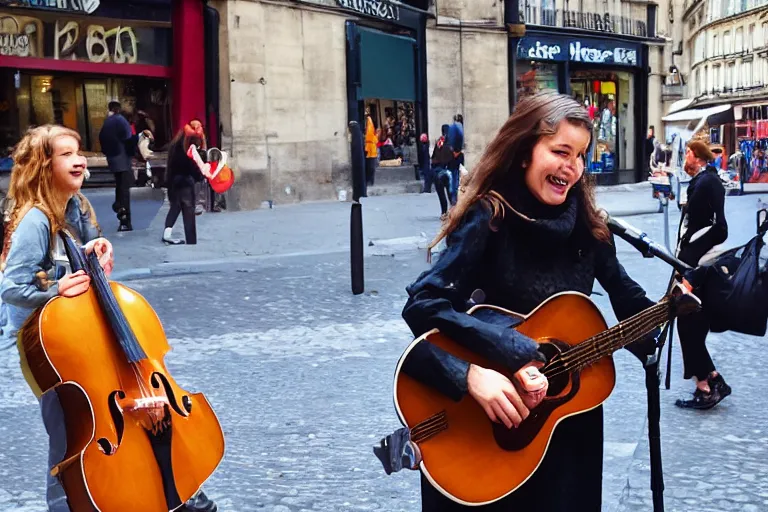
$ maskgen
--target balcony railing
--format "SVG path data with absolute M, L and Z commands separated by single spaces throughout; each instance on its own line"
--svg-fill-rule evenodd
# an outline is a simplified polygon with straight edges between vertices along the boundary
M 622 16 L 614 16 L 607 13 L 601 14 L 558 9 L 543 9 L 537 4 L 521 0 L 520 11 L 521 22 L 530 25 L 539 25 L 555 27 L 574 28 L 592 31 L 644 37 L 654 37 L 656 34 L 649 34 L 647 22 Z

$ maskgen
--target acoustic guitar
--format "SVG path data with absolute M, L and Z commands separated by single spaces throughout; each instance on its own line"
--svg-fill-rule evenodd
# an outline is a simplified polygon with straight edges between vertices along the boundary
M 615 385 L 615 370 L 611 353 L 643 338 L 674 316 L 696 310 L 701 303 L 694 295 L 679 292 L 609 329 L 604 318 L 594 303 L 587 296 L 567 291 L 549 298 L 528 315 L 520 315 L 494 306 L 478 305 L 467 312 L 475 316 L 480 310 L 489 308 L 523 321 L 515 329 L 539 343 L 547 362 L 540 370 L 548 379 L 549 387 L 545 398 L 517 428 L 508 429 L 501 423 L 492 422 L 478 403 L 469 395 L 456 402 L 402 372 L 403 362 L 419 343 L 431 343 L 468 362 L 498 371 L 512 380 L 512 372 L 474 353 L 436 330 L 432 330 L 415 340 L 406 350 L 397 365 L 394 390 L 396 411 L 405 428 L 388 437 L 376 451 L 378 456 L 387 443 L 400 445 L 416 469 L 416 464 L 433 486 L 450 499 L 465 505 L 476 506 L 495 502 L 515 491 L 535 472 L 546 454 L 554 429 L 564 419 L 596 408 L 608 398 Z M 403 467 L 395 458 L 402 453 L 381 459 L 389 473 Z

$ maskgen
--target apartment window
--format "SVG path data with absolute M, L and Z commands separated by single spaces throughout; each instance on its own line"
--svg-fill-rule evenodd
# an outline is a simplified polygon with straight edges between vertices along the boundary
M 732 90 L 732 86 L 733 72 L 734 63 L 729 63 L 728 66 L 727 70 L 725 73 L 725 90 L 726 92 L 730 92 Z
M 742 83 L 744 88 L 749 88 L 752 84 L 752 79 L 751 75 L 752 69 L 752 62 L 748 61 L 743 63 L 742 67 L 743 73 Z
M 732 53 L 732 45 L 731 32 L 727 30 L 724 34 L 723 39 L 723 54 L 726 55 Z
M 716 64 L 713 68 L 713 86 L 712 90 L 716 93 L 722 91 L 722 76 L 721 74 L 722 66 Z
M 711 0 L 710 5 L 711 19 L 716 20 L 722 17 L 722 0 Z
M 704 60 L 706 53 L 705 54 L 706 47 L 705 49 L 706 44 L 705 33 L 701 32 L 697 37 L 695 41 L 694 50 L 694 62 L 700 62 Z
M 715 50 L 715 44 L 714 44 L 716 40 L 714 35 L 712 33 L 708 33 L 709 38 L 708 45 L 708 50 L 707 54 L 710 59 L 716 55 Z
M 735 37 L 735 47 L 734 52 L 738 53 L 742 52 L 744 48 L 744 40 L 743 27 L 736 28 Z
M 767 43 L 768 45 L 768 22 L 764 22 L 762 25 L 762 38 L 761 43 L 757 46 L 766 46 Z
M 734 89 L 740 89 L 741 87 L 741 78 L 740 73 L 741 69 L 740 62 L 739 63 L 738 61 L 734 63 L 733 72 L 733 85 Z
M 747 41 L 748 46 L 748 51 L 752 51 L 760 45 L 756 39 L 755 23 L 749 25 L 748 42 Z
M 713 55 L 715 56 L 720 56 L 719 39 L 716 33 L 713 37 L 712 45 L 713 49 Z

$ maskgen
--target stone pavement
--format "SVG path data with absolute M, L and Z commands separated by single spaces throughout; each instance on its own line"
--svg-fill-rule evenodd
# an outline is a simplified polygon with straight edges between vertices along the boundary
M 347 250 L 349 205 L 345 203 L 309 204 L 248 213 L 207 214 L 197 219 L 209 229 L 206 246 L 165 248 L 149 230 L 113 236 L 120 266 L 133 261 L 152 271 L 151 279 L 132 279 L 128 284 L 144 295 L 158 312 L 174 350 L 167 356 L 168 368 L 182 387 L 207 394 L 220 419 L 227 439 L 227 457 L 205 487 L 219 503 L 221 512 L 418 511 L 418 474 L 409 472 L 386 476 L 370 450 L 380 437 L 399 427 L 392 403 L 392 374 L 397 359 L 411 337 L 399 314 L 405 301 L 404 287 L 427 267 L 424 250 L 415 250 L 414 238 L 433 234 L 438 225 L 436 197 L 416 195 L 365 200 L 366 242 L 375 237 L 374 245 L 366 248 L 366 294 L 351 296 Z M 732 510 L 766 510 L 767 444 L 765 395 L 755 381 L 768 360 L 760 339 L 733 334 L 712 336 L 710 343 L 714 360 L 735 392 L 714 411 L 695 413 L 674 408 L 674 399 L 691 391 L 692 385 L 681 380 L 679 346 L 674 345 L 672 391 L 662 391 L 662 431 L 667 511 Z M 649 512 L 644 377 L 638 361 L 624 350 L 616 354 L 617 386 L 605 406 L 604 512 Z M 18 355 L 11 351 L 0 354 L 0 510 L 42 512 L 46 440 L 36 403 L 19 374 Z M 662 296 L 670 270 L 662 261 L 644 259 L 623 241 L 616 242 L 620 260 L 653 299 Z M 746 242 L 754 228 L 753 214 L 757 195 L 727 199 L 730 245 Z M 601 193 L 601 201 L 608 209 L 654 207 L 646 191 Z M 661 242 L 662 215 L 652 214 L 626 218 Z M 253 252 L 249 257 L 225 251 L 225 257 L 217 256 L 216 247 L 239 244 Z M 610 324 L 616 322 L 605 294 L 593 296 Z M 672 208 L 670 222 L 675 227 L 679 214 Z M 150 256 L 163 252 L 157 264 Z
M 107 236 L 114 243 L 117 259 L 117 278 L 122 279 L 154 274 L 196 271 L 206 268 L 220 268 L 261 258 L 349 252 L 350 202 L 319 202 L 280 206 L 253 211 L 210 213 L 197 217 L 198 244 L 194 246 L 165 246 L 160 240 L 168 207 L 167 200 L 163 204 L 154 190 L 133 189 L 133 209 L 141 212 L 140 228 L 131 233 L 116 233 L 117 223 L 110 208 L 113 191 L 105 189 L 85 191 L 93 200 Z M 383 254 L 393 250 L 409 250 L 426 247 L 439 226 L 439 204 L 435 193 L 370 197 L 363 199 L 364 240 L 367 254 Z M 600 188 L 598 195 L 599 203 L 610 211 L 635 213 L 658 211 L 658 201 L 653 199 L 648 184 Z M 175 226 L 174 236 L 183 238 L 183 225 L 180 217 Z

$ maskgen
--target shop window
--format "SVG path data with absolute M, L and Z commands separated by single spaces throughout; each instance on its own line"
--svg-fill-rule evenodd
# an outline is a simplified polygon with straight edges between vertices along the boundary
M 633 165 L 635 141 L 632 135 L 634 131 L 634 99 L 632 95 L 632 74 L 621 72 L 610 73 L 586 71 L 577 71 L 572 73 L 570 84 L 572 94 L 588 111 L 593 123 L 593 143 L 587 156 L 587 170 L 592 173 L 614 172 L 621 168 L 629 168 Z
M 137 129 L 149 128 L 155 134 L 155 147 L 159 150 L 171 140 L 170 99 L 167 93 L 168 83 L 161 79 L 84 77 L 80 75 L 51 75 L 20 72 L 17 88 L 13 70 L 0 70 L 0 109 L 6 104 L 9 112 L 4 118 L 0 110 L 0 148 L 15 145 L 26 130 L 31 126 L 53 123 L 63 125 L 76 131 L 81 135 L 83 152 L 87 155 L 101 152 L 98 135 L 106 117 L 108 102 L 115 99 L 121 102 L 128 122 L 137 123 Z M 149 121 L 140 120 L 136 114 L 140 110 L 147 114 Z
M 398 101 L 383 99 L 365 99 L 366 110 L 371 116 L 377 134 L 380 161 L 386 166 L 396 166 L 404 164 L 416 164 L 418 160 L 416 144 L 417 137 L 416 130 L 414 102 Z M 441 120 L 441 124 L 450 124 L 452 120 Z
M 552 63 L 545 63 L 533 61 L 519 61 L 517 68 L 517 77 L 516 84 L 518 101 L 522 98 L 532 95 L 542 90 L 558 90 L 558 80 L 557 65 Z

